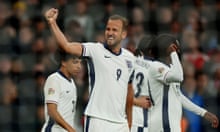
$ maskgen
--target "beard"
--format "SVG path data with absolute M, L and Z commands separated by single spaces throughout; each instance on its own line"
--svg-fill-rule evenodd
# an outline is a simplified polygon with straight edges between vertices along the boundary
M 117 39 L 106 39 L 106 42 L 109 47 L 115 47 L 119 45 L 121 41 Z

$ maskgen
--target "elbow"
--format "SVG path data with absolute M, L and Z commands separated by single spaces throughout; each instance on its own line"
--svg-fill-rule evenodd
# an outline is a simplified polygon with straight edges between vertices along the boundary
M 167 76 L 166 80 L 169 82 L 178 82 L 178 83 L 182 82 L 184 78 L 183 79 L 183 74 L 177 74 L 173 75 Z

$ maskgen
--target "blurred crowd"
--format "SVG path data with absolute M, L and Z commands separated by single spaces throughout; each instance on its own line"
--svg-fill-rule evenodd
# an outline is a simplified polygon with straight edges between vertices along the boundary
M 0 132 L 39 132 L 44 121 L 44 114 L 43 87 L 45 80 L 49 74 L 57 70 L 58 64 L 56 59 L 57 45 L 49 30 L 43 15 L 44 11 L 51 7 L 59 8 L 58 24 L 67 37 L 69 41 L 77 41 L 81 42 L 90 41 L 95 41 L 104 42 L 104 34 L 105 24 L 109 16 L 113 14 L 119 14 L 127 17 L 129 20 L 128 37 L 123 41 L 123 47 L 133 52 L 144 34 L 151 34 L 170 33 L 176 36 L 180 42 L 182 50 L 181 59 L 184 70 L 184 81 L 182 85 L 182 91 L 188 98 L 198 105 L 216 114 L 220 119 L 220 1 L 216 0 L 104 0 L 8 0 L 0 0 Z M 81 74 L 76 77 L 76 81 L 78 88 L 78 101 L 76 123 L 80 132 L 81 130 L 83 121 L 82 120 L 83 111 L 88 99 L 88 79 L 86 62 L 84 62 Z M 204 120 L 188 111 L 184 110 L 184 114 L 182 124 L 183 131 L 188 132 L 219 132 L 220 128 L 214 129 Z

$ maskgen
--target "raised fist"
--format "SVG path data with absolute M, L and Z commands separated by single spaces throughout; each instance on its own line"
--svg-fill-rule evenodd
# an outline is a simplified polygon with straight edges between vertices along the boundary
M 177 45 L 173 43 L 168 47 L 168 52 L 169 54 L 175 51 L 175 52 L 179 52 L 179 48 L 178 45 Z
M 50 23 L 56 20 L 58 15 L 58 9 L 52 8 L 50 9 L 45 12 L 45 16 L 46 20 Z

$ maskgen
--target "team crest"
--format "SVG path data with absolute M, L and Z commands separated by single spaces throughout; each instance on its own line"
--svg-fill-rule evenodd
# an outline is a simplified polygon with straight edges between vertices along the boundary
M 55 90 L 53 88 L 49 88 L 48 91 L 48 95 L 51 95 L 55 93 Z
M 132 68 L 132 62 L 128 60 L 126 60 L 126 63 L 128 68 Z

